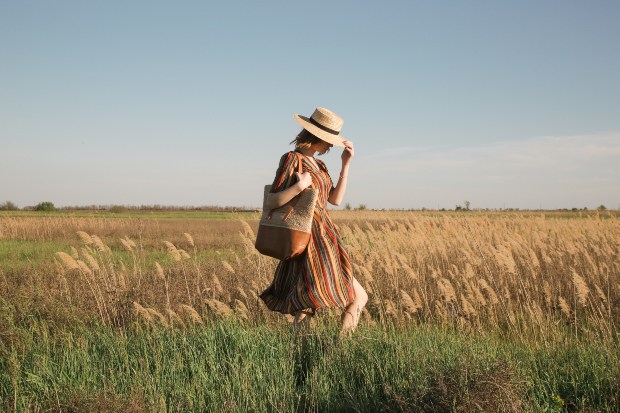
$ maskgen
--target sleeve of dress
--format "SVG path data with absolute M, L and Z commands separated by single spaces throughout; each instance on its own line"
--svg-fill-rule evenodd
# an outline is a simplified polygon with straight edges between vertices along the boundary
M 297 179 L 296 178 L 295 173 L 298 169 L 299 157 L 296 153 L 291 151 L 285 154 L 281 157 L 277 171 L 270 191 L 273 193 L 279 192 L 289 187 L 295 183 Z

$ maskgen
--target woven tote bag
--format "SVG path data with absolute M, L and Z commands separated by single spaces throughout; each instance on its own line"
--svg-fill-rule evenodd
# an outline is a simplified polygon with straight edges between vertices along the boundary
M 298 195 L 282 206 L 271 210 L 266 207 L 266 202 L 271 190 L 271 185 L 265 185 L 264 192 L 263 211 L 259 225 L 255 247 L 262 254 L 282 260 L 290 260 L 304 253 L 306 249 L 311 236 L 312 222 L 319 191 L 314 188 L 306 188 Z M 302 162 L 300 157 L 298 172 L 302 174 Z

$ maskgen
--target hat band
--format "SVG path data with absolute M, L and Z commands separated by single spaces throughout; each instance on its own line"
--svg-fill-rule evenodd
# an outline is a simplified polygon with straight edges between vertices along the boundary
M 309 119 L 310 123 L 311 123 L 324 131 L 334 135 L 339 135 L 340 132 L 329 128 L 322 125 L 315 120 L 311 117 Z

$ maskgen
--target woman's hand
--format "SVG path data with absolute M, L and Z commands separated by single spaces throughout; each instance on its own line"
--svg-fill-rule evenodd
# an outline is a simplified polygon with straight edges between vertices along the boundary
M 342 142 L 345 146 L 345 147 L 342 153 L 341 157 L 343 164 L 348 164 L 354 156 L 354 147 L 352 142 L 347 140 L 346 140 Z
M 312 178 L 310 173 L 309 172 L 305 172 L 301 174 L 299 172 L 295 172 L 296 178 L 297 176 L 298 181 L 296 184 L 301 189 L 299 190 L 304 190 L 312 184 Z

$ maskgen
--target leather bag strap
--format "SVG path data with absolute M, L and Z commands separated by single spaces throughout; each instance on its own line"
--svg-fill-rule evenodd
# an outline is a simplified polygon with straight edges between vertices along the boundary
M 302 174 L 303 173 L 303 169 L 302 166 L 303 160 L 302 155 L 297 152 L 293 152 L 297 155 L 298 161 L 298 173 Z
M 299 199 L 299 194 L 290 200 L 286 205 L 288 206 L 287 211 L 281 220 L 285 221 L 293 210 L 293 208 L 297 203 Z M 303 159 L 301 154 L 297 152 L 294 152 L 297 158 L 298 162 L 298 173 L 301 174 L 303 173 Z M 271 219 L 273 214 L 274 210 L 278 208 L 274 208 L 269 211 L 267 218 L 269 220 Z M 278 207 L 282 208 L 284 206 Z

